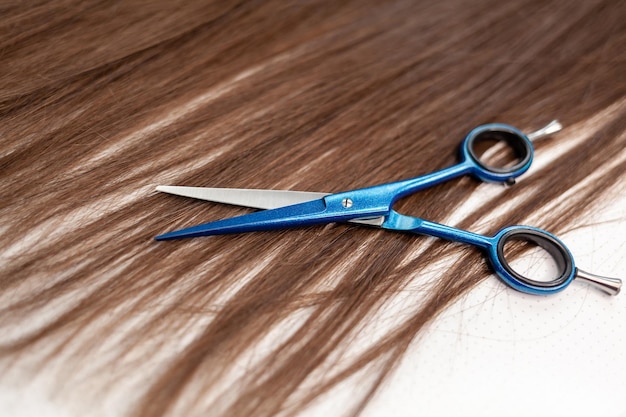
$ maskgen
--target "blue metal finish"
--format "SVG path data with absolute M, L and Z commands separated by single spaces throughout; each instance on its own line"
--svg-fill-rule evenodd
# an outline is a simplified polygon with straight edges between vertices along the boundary
M 573 257 L 565 245 L 553 235 L 543 230 L 527 226 L 511 226 L 503 229 L 492 237 L 482 235 L 414 217 L 403 215 L 391 210 L 386 220 L 381 227 L 390 230 L 412 232 L 476 246 L 484 250 L 496 274 L 509 286 L 519 291 L 531 294 L 542 295 L 555 293 L 564 289 L 572 282 L 576 275 L 576 269 Z M 546 247 L 553 256 L 562 269 L 559 276 L 549 282 L 538 282 L 515 273 L 509 266 L 502 251 L 497 250 L 509 239 L 508 234 L 512 232 L 534 232 L 543 242 Z
M 563 290 L 573 281 L 577 273 L 574 259 L 571 253 L 564 243 L 555 236 L 544 230 L 528 226 L 509 226 L 498 232 L 493 238 L 493 242 L 488 248 L 488 253 L 490 261 L 495 271 L 506 284 L 519 291 L 531 294 L 542 295 L 555 293 Z M 539 236 L 546 240 L 547 246 L 541 245 L 548 250 L 557 250 L 561 252 L 560 255 L 552 254 L 553 258 L 559 263 L 562 269 L 560 277 L 558 277 L 551 282 L 539 283 L 525 277 L 520 276 L 511 271 L 502 252 L 497 249 L 507 240 L 507 233 L 519 231 L 533 231 Z
M 495 271 L 506 284 L 519 291 L 534 294 L 547 294 L 563 290 L 576 275 L 573 260 L 568 250 L 559 248 L 550 251 L 554 254 L 563 254 L 562 264 L 569 275 L 560 277 L 554 285 L 536 282 L 512 272 L 499 247 L 512 231 L 523 231 L 533 239 L 538 239 L 542 245 L 565 246 L 553 236 L 543 230 L 519 226 L 505 228 L 493 237 L 488 237 L 414 217 L 402 215 L 392 210 L 392 206 L 398 199 L 418 191 L 470 173 L 483 181 L 510 182 L 527 171 L 531 164 L 533 151 L 531 142 L 522 132 L 508 125 L 491 124 L 478 127 L 470 132 L 461 144 L 460 163 L 438 171 L 406 180 L 329 195 L 321 199 L 208 223 L 160 235 L 155 238 L 161 240 L 277 229 L 291 227 L 298 227 L 382 216 L 386 218 L 380 227 L 390 230 L 411 232 L 438 237 L 477 246 L 485 251 Z M 506 168 L 496 168 L 486 165 L 479 160 L 472 148 L 475 139 L 485 132 L 507 133 L 521 154 L 521 161 L 514 166 Z

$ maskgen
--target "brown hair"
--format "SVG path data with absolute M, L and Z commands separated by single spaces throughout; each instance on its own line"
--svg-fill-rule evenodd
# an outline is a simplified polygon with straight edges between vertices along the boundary
M 122 2 L 66 1 L 0 5 L 0 114 L 1 232 L 0 315 L 3 379 L 23 382 L 39 373 L 65 382 L 45 385 L 67 400 L 94 404 L 99 397 L 124 398 L 119 412 L 145 417 L 160 415 L 294 415 L 345 379 L 355 377 L 367 383 L 344 411 L 358 415 L 425 325 L 448 305 L 492 274 L 478 250 L 440 241 L 343 224 L 168 242 L 153 242 L 156 234 L 249 211 L 155 193 L 157 184 L 310 190 L 333 192 L 411 177 L 456 163 L 458 144 L 468 129 L 485 122 L 504 121 L 528 132 L 557 117 L 567 128 L 554 138 L 537 144 L 537 155 L 551 151 L 557 157 L 479 206 L 455 225 L 489 234 L 509 224 L 530 224 L 560 234 L 573 224 L 626 172 L 626 161 L 614 159 L 626 145 L 625 12 L 623 2 L 517 1 L 444 2 L 376 1 Z M 397 211 L 444 223 L 480 187 L 494 187 L 466 177 L 399 201 Z M 392 325 L 368 339 L 360 336 L 401 293 L 410 307 Z M 453 261 L 434 281 L 423 278 L 443 258 Z M 593 186 L 578 186 L 594 171 Z

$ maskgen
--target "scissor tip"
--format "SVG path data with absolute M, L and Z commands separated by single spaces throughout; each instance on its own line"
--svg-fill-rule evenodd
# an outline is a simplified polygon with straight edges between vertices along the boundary
M 185 238 L 198 237 L 212 234 L 208 232 L 201 229 L 203 228 L 197 226 L 189 228 L 177 230 L 159 235 L 157 235 L 154 239 L 158 241 L 171 240 Z
M 181 234 L 176 232 L 168 232 L 170 233 L 166 233 L 158 235 L 154 238 L 156 241 L 160 241 L 171 240 L 184 237 L 186 237 Z
M 168 240 L 167 238 L 167 234 L 161 234 L 163 235 L 158 235 L 154 237 L 154 240 L 159 241 Z

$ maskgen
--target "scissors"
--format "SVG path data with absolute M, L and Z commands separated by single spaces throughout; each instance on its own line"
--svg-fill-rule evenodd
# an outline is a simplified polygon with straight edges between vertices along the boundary
M 461 144 L 459 162 L 447 168 L 406 180 L 332 194 L 325 193 L 275 190 L 158 186 L 157 191 L 221 203 L 264 209 L 253 213 L 203 224 L 159 235 L 154 238 L 160 240 L 259 231 L 324 224 L 334 222 L 347 222 L 367 225 L 393 231 L 408 232 L 432 236 L 472 245 L 482 249 L 496 274 L 513 289 L 526 293 L 539 295 L 555 293 L 565 289 L 576 277 L 611 295 L 617 295 L 621 286 L 621 280 L 588 273 L 576 268 L 572 253 L 557 237 L 544 230 L 527 226 L 508 226 L 492 236 L 486 236 L 419 218 L 400 214 L 391 208 L 395 201 L 410 194 L 465 175 L 472 175 L 483 181 L 513 184 L 515 179 L 527 171 L 532 163 L 533 151 L 531 140 L 559 131 L 562 127 L 556 120 L 543 128 L 527 135 L 513 126 L 497 123 L 478 126 L 469 132 Z M 507 243 L 516 241 L 541 247 L 554 259 L 559 275 L 548 281 L 532 279 L 515 271 L 505 257 L 504 248 Z M 514 152 L 516 161 L 504 167 L 485 162 L 484 154 L 480 155 L 477 149 L 480 143 L 495 140 L 500 147 L 505 146 Z

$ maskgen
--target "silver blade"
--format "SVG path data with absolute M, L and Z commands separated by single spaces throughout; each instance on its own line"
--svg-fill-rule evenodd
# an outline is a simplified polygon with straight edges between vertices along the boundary
M 330 194 L 329 193 L 317 192 L 310 192 L 279 190 L 249 189 L 223 188 L 189 187 L 187 186 L 157 186 L 156 190 L 161 192 L 208 201 L 220 203 L 260 209 L 273 209 L 320 199 Z M 353 220 L 350 222 L 380 226 L 384 220 L 383 216 L 377 218 Z
M 189 187 L 183 186 L 157 186 L 157 191 L 214 202 L 261 209 L 273 209 L 319 199 L 329 195 L 328 193 L 275 190 L 251 189 L 219 188 Z

